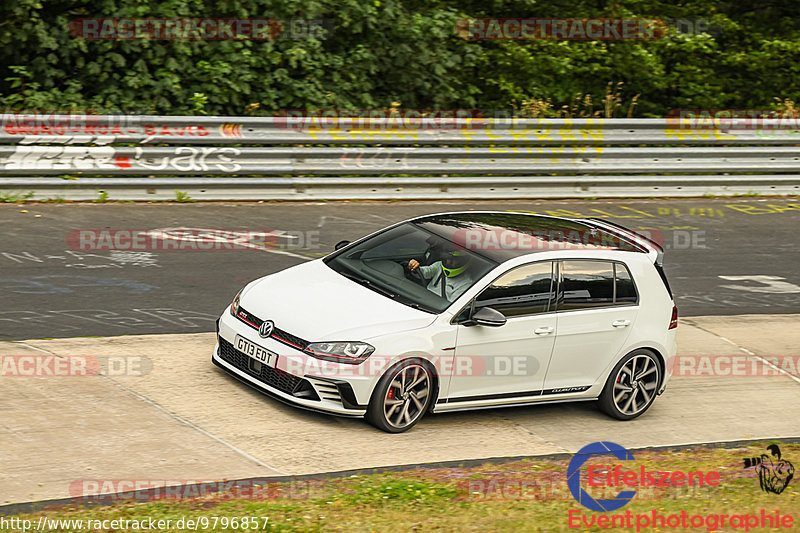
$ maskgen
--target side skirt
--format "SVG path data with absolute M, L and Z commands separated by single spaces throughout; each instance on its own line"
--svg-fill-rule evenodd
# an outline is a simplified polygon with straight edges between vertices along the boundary
M 500 403 L 488 405 L 472 406 L 461 406 L 457 404 L 437 404 L 432 413 L 441 413 L 461 411 L 467 411 L 491 409 L 507 407 L 514 407 L 538 405 L 575 402 L 590 401 L 597 401 L 598 397 L 590 398 L 572 398 L 548 400 L 544 400 L 540 398 L 531 400 L 506 403 Z

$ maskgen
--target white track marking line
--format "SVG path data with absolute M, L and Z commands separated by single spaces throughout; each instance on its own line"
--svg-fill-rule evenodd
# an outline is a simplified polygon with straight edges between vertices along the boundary
M 733 341 L 716 333 L 685 319 L 685 323 L 713 335 L 737 348 L 745 354 L 755 357 L 763 362 L 764 364 L 781 373 L 798 383 L 800 383 L 800 377 L 794 375 L 778 367 L 763 357 L 758 355 L 746 348 L 745 348 Z

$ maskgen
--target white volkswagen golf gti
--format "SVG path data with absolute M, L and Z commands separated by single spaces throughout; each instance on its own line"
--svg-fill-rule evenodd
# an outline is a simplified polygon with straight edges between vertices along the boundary
M 593 399 L 610 416 L 627 421 L 644 413 L 665 388 L 670 375 L 668 362 L 676 350 L 677 311 L 662 267 L 663 249 L 650 239 L 600 219 L 568 219 L 509 212 L 459 212 L 425 216 L 398 223 L 352 243 L 341 241 L 331 255 L 257 279 L 243 288 L 219 318 L 213 362 L 233 376 L 275 398 L 302 407 L 338 415 L 362 417 L 386 432 L 402 432 L 414 426 L 425 413 Z

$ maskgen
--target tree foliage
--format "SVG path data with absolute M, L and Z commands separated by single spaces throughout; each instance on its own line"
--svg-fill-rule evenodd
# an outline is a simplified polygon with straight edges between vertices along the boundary
M 712 0 L 686 0 L 678 3 L 656 0 L 360 0 L 46 0 L 17 0 L 0 5 L 0 105 L 4 109 L 47 109 L 168 114 L 269 114 L 281 109 L 380 108 L 471 109 L 519 109 L 539 101 L 550 114 L 577 103 L 584 113 L 602 108 L 601 100 L 611 94 L 626 105 L 639 95 L 633 116 L 661 116 L 676 108 L 761 108 L 774 106 L 777 98 L 800 101 L 800 27 L 796 21 L 796 2 L 785 0 L 752 3 Z M 179 18 L 221 17 L 329 20 L 333 30 L 323 37 L 301 39 L 204 41 L 86 40 L 73 38 L 68 31 L 70 20 L 91 17 L 134 18 Z M 682 33 L 673 28 L 663 39 L 627 41 L 466 41 L 454 31 L 459 18 L 585 18 L 640 17 L 713 21 L 709 33 Z

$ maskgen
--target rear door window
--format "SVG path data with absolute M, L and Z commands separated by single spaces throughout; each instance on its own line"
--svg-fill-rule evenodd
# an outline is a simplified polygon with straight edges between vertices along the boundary
M 614 268 L 613 263 L 604 261 L 593 261 L 573 260 L 561 262 L 562 298 L 558 306 L 558 310 L 568 310 L 610 306 L 613 305 L 614 291 Z

